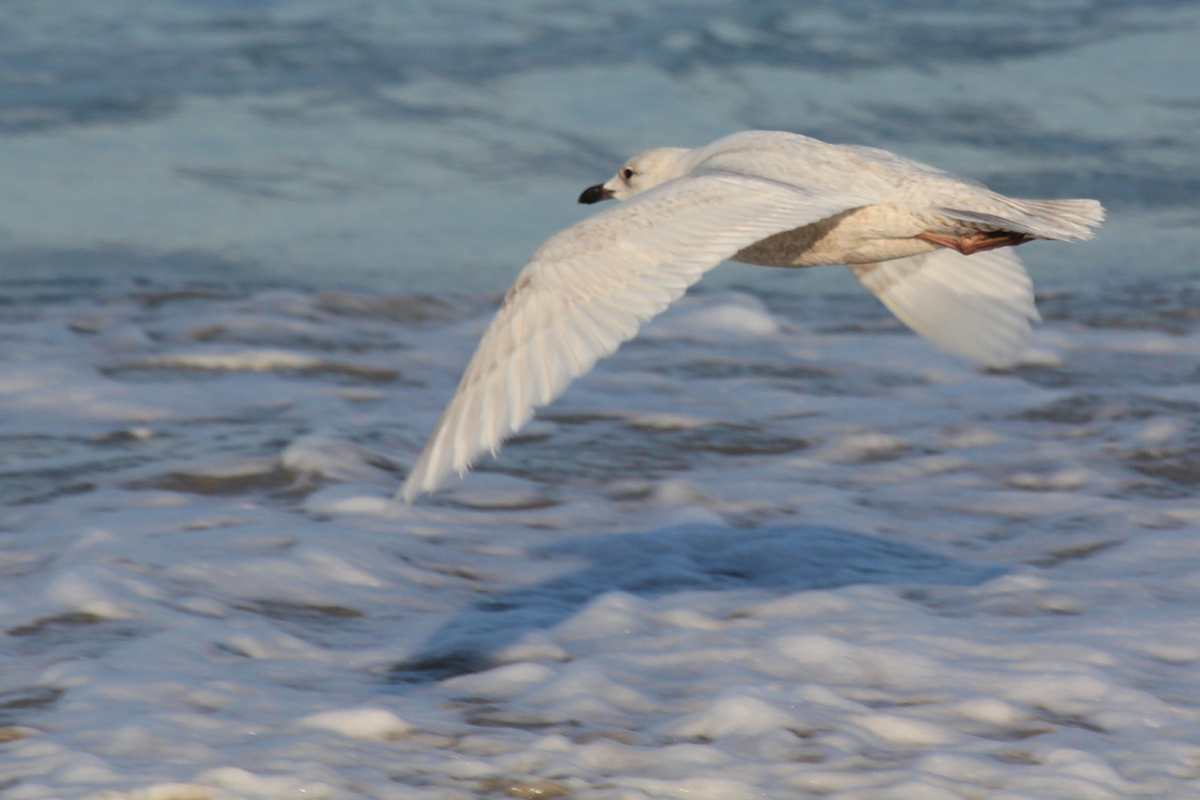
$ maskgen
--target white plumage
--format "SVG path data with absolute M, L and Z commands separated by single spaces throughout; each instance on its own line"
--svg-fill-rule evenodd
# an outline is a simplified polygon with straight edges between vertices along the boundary
M 399 494 L 407 502 L 438 487 L 451 472 L 464 473 L 483 452 L 492 451 L 601 358 L 609 355 L 723 259 L 787 268 L 844 263 L 902 322 L 940 346 L 988 365 L 1003 366 L 1019 356 L 1036 314 L 1030 279 L 1010 246 L 1032 239 L 1084 240 L 1104 217 L 1100 204 L 1091 200 L 1017 200 L 925 165 L 871 148 L 832 145 L 791 133 L 754 131 L 733 135 L 698 149 L 668 148 L 648 151 L 628 161 L 612 180 L 585 190 L 579 201 L 625 200 L 553 236 L 538 249 L 512 286 L 468 365 L 459 386 Z

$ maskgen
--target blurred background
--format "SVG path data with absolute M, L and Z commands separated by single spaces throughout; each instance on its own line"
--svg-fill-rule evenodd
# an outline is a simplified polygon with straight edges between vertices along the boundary
M 1200 3 L 1183 0 L 1028 0 L 1006 3 L 933 0 L 547 0 L 391 2 L 387 0 L 5 0 L 0 6 L 0 254 L 7 285 L 152 275 L 396 291 L 502 291 L 541 240 L 591 211 L 574 203 L 581 188 L 609 177 L 626 157 L 656 145 L 696 146 L 747 128 L 791 130 L 831 141 L 879 146 L 963 174 L 1016 196 L 1100 198 L 1111 220 L 1097 241 L 1082 246 L 1042 245 L 1021 249 L 1041 287 L 1072 281 L 1156 278 L 1197 271 L 1200 215 Z M 848 279 L 844 270 L 821 270 L 804 276 L 726 264 L 709 281 L 830 287 Z

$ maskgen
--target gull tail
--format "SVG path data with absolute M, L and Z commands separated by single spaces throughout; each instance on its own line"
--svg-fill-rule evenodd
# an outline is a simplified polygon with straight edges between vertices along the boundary
M 1105 211 L 1098 201 L 1087 199 L 1038 200 L 1008 198 L 996 195 L 1006 208 L 1002 214 L 992 214 L 968 210 L 940 207 L 935 210 L 950 217 L 994 226 L 998 229 L 1023 233 L 1036 238 L 1065 241 L 1082 241 L 1091 239 L 1094 235 L 1091 228 L 1101 225 L 1105 218 Z

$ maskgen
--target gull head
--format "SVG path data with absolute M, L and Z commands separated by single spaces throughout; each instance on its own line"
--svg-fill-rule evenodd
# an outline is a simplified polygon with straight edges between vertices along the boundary
M 591 204 L 613 198 L 624 200 L 651 188 L 683 175 L 689 171 L 685 156 L 691 152 L 688 148 L 657 148 L 642 153 L 628 160 L 609 181 L 588 188 L 579 196 L 579 204 Z

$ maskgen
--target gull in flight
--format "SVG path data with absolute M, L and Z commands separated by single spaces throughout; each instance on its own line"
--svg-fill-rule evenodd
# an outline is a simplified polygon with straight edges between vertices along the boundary
M 534 254 L 504 298 L 442 416 L 398 495 L 406 502 L 435 489 L 452 473 L 464 474 L 483 452 L 493 452 L 532 417 L 534 410 L 558 397 L 574 379 L 584 374 L 723 260 L 785 268 L 844 264 L 906 325 L 941 347 L 989 366 L 1007 366 L 1019 358 L 1036 314 L 1031 282 L 1013 247 L 1035 239 L 1077 241 L 1089 239 L 1105 213 L 1094 199 L 1034 200 L 1010 198 L 936 168 L 874 148 L 830 144 L 788 132 L 750 131 L 728 136 L 701 148 L 655 148 L 632 158 L 610 180 L 584 190 L 578 202 L 622 201 L 552 236 Z

